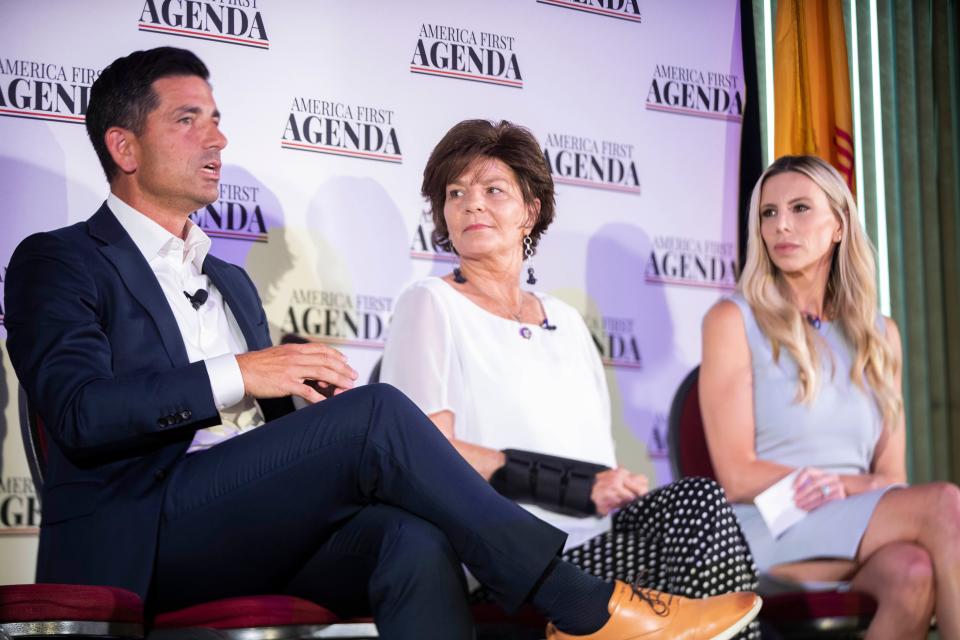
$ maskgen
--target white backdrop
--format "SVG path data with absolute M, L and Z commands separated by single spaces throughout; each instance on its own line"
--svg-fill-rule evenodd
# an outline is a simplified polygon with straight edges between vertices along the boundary
M 670 481 L 665 425 L 673 391 L 700 357 L 700 324 L 704 311 L 735 282 L 737 185 L 743 99 L 738 0 L 378 0 L 366 2 L 247 0 L 0 0 L 0 276 L 16 244 L 28 234 L 86 219 L 104 200 L 108 189 L 82 124 L 91 82 L 108 62 L 133 50 L 165 45 L 191 48 L 207 63 L 228 142 L 219 201 L 195 217 L 214 238 L 214 253 L 246 268 L 260 290 L 275 337 L 292 329 L 338 342 L 364 377 L 380 356 L 395 297 L 407 282 L 424 275 L 447 273 L 452 263 L 432 248 L 419 187 L 427 154 L 451 125 L 466 118 L 508 119 L 531 128 L 541 141 L 557 182 L 557 219 L 544 238 L 536 262 L 540 288 L 580 308 L 607 363 L 620 463 L 651 475 L 652 485 Z M 21 447 L 18 386 L 5 351 L 6 332 L 0 325 L 0 442 L 0 583 L 32 581 L 39 507 Z

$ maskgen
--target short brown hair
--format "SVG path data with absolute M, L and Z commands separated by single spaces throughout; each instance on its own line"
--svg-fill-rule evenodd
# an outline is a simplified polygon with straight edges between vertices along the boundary
M 525 204 L 532 205 L 538 198 L 540 202 L 539 214 L 529 234 L 534 252 L 541 236 L 552 222 L 555 214 L 554 185 L 550 170 L 538 141 L 528 129 L 504 120 L 497 123 L 480 119 L 462 121 L 450 129 L 432 151 L 424 170 L 421 194 L 429 201 L 434 225 L 432 237 L 434 244 L 445 251 L 455 251 L 449 238 L 449 232 L 443 215 L 447 186 L 459 177 L 473 160 L 480 157 L 496 158 L 509 166 L 516 175 Z
M 86 129 L 102 166 L 108 182 L 112 181 L 119 171 L 105 143 L 105 133 L 110 127 L 117 126 L 133 131 L 137 136 L 142 134 L 148 115 L 159 105 L 160 99 L 152 87 L 153 82 L 162 78 L 180 76 L 196 76 L 208 81 L 209 72 L 204 63 L 189 50 L 167 47 L 161 47 L 143 51 L 136 51 L 109 64 L 93 84 L 90 91 L 90 99 L 85 118 Z

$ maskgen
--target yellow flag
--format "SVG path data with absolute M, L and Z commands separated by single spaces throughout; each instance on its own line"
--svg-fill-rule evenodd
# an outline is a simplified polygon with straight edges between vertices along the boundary
M 840 0 L 779 0 L 777 9 L 776 36 L 774 55 L 775 139 L 775 156 L 807 154 L 819 156 L 832 164 L 845 178 L 850 189 L 854 191 L 854 152 L 848 62 L 843 19 Z

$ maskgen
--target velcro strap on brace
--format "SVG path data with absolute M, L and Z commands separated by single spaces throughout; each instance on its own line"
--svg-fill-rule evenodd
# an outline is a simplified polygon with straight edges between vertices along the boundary
M 506 464 L 495 472 L 491 478 L 491 485 L 502 495 L 518 502 L 531 503 L 549 510 L 569 515 L 583 516 L 596 514 L 596 507 L 591 498 L 592 490 L 596 474 L 610 468 L 603 465 L 527 451 L 512 449 L 505 449 Z

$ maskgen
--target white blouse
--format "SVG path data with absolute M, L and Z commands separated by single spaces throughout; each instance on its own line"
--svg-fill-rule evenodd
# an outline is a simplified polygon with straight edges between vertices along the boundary
M 554 330 L 502 318 L 483 309 L 440 278 L 428 277 L 409 286 L 397 300 L 382 363 L 380 381 L 392 384 L 405 393 L 428 415 L 446 410 L 453 413 L 456 439 L 496 449 L 512 448 L 529 450 L 612 466 L 616 465 L 610 422 L 610 404 L 606 381 L 597 349 L 579 313 L 566 303 L 547 295 L 536 293 Z M 610 529 L 610 517 L 570 517 L 530 505 L 522 505 L 532 513 L 568 533 L 568 549 Z M 521 336 L 521 326 L 533 334 L 529 340 Z

